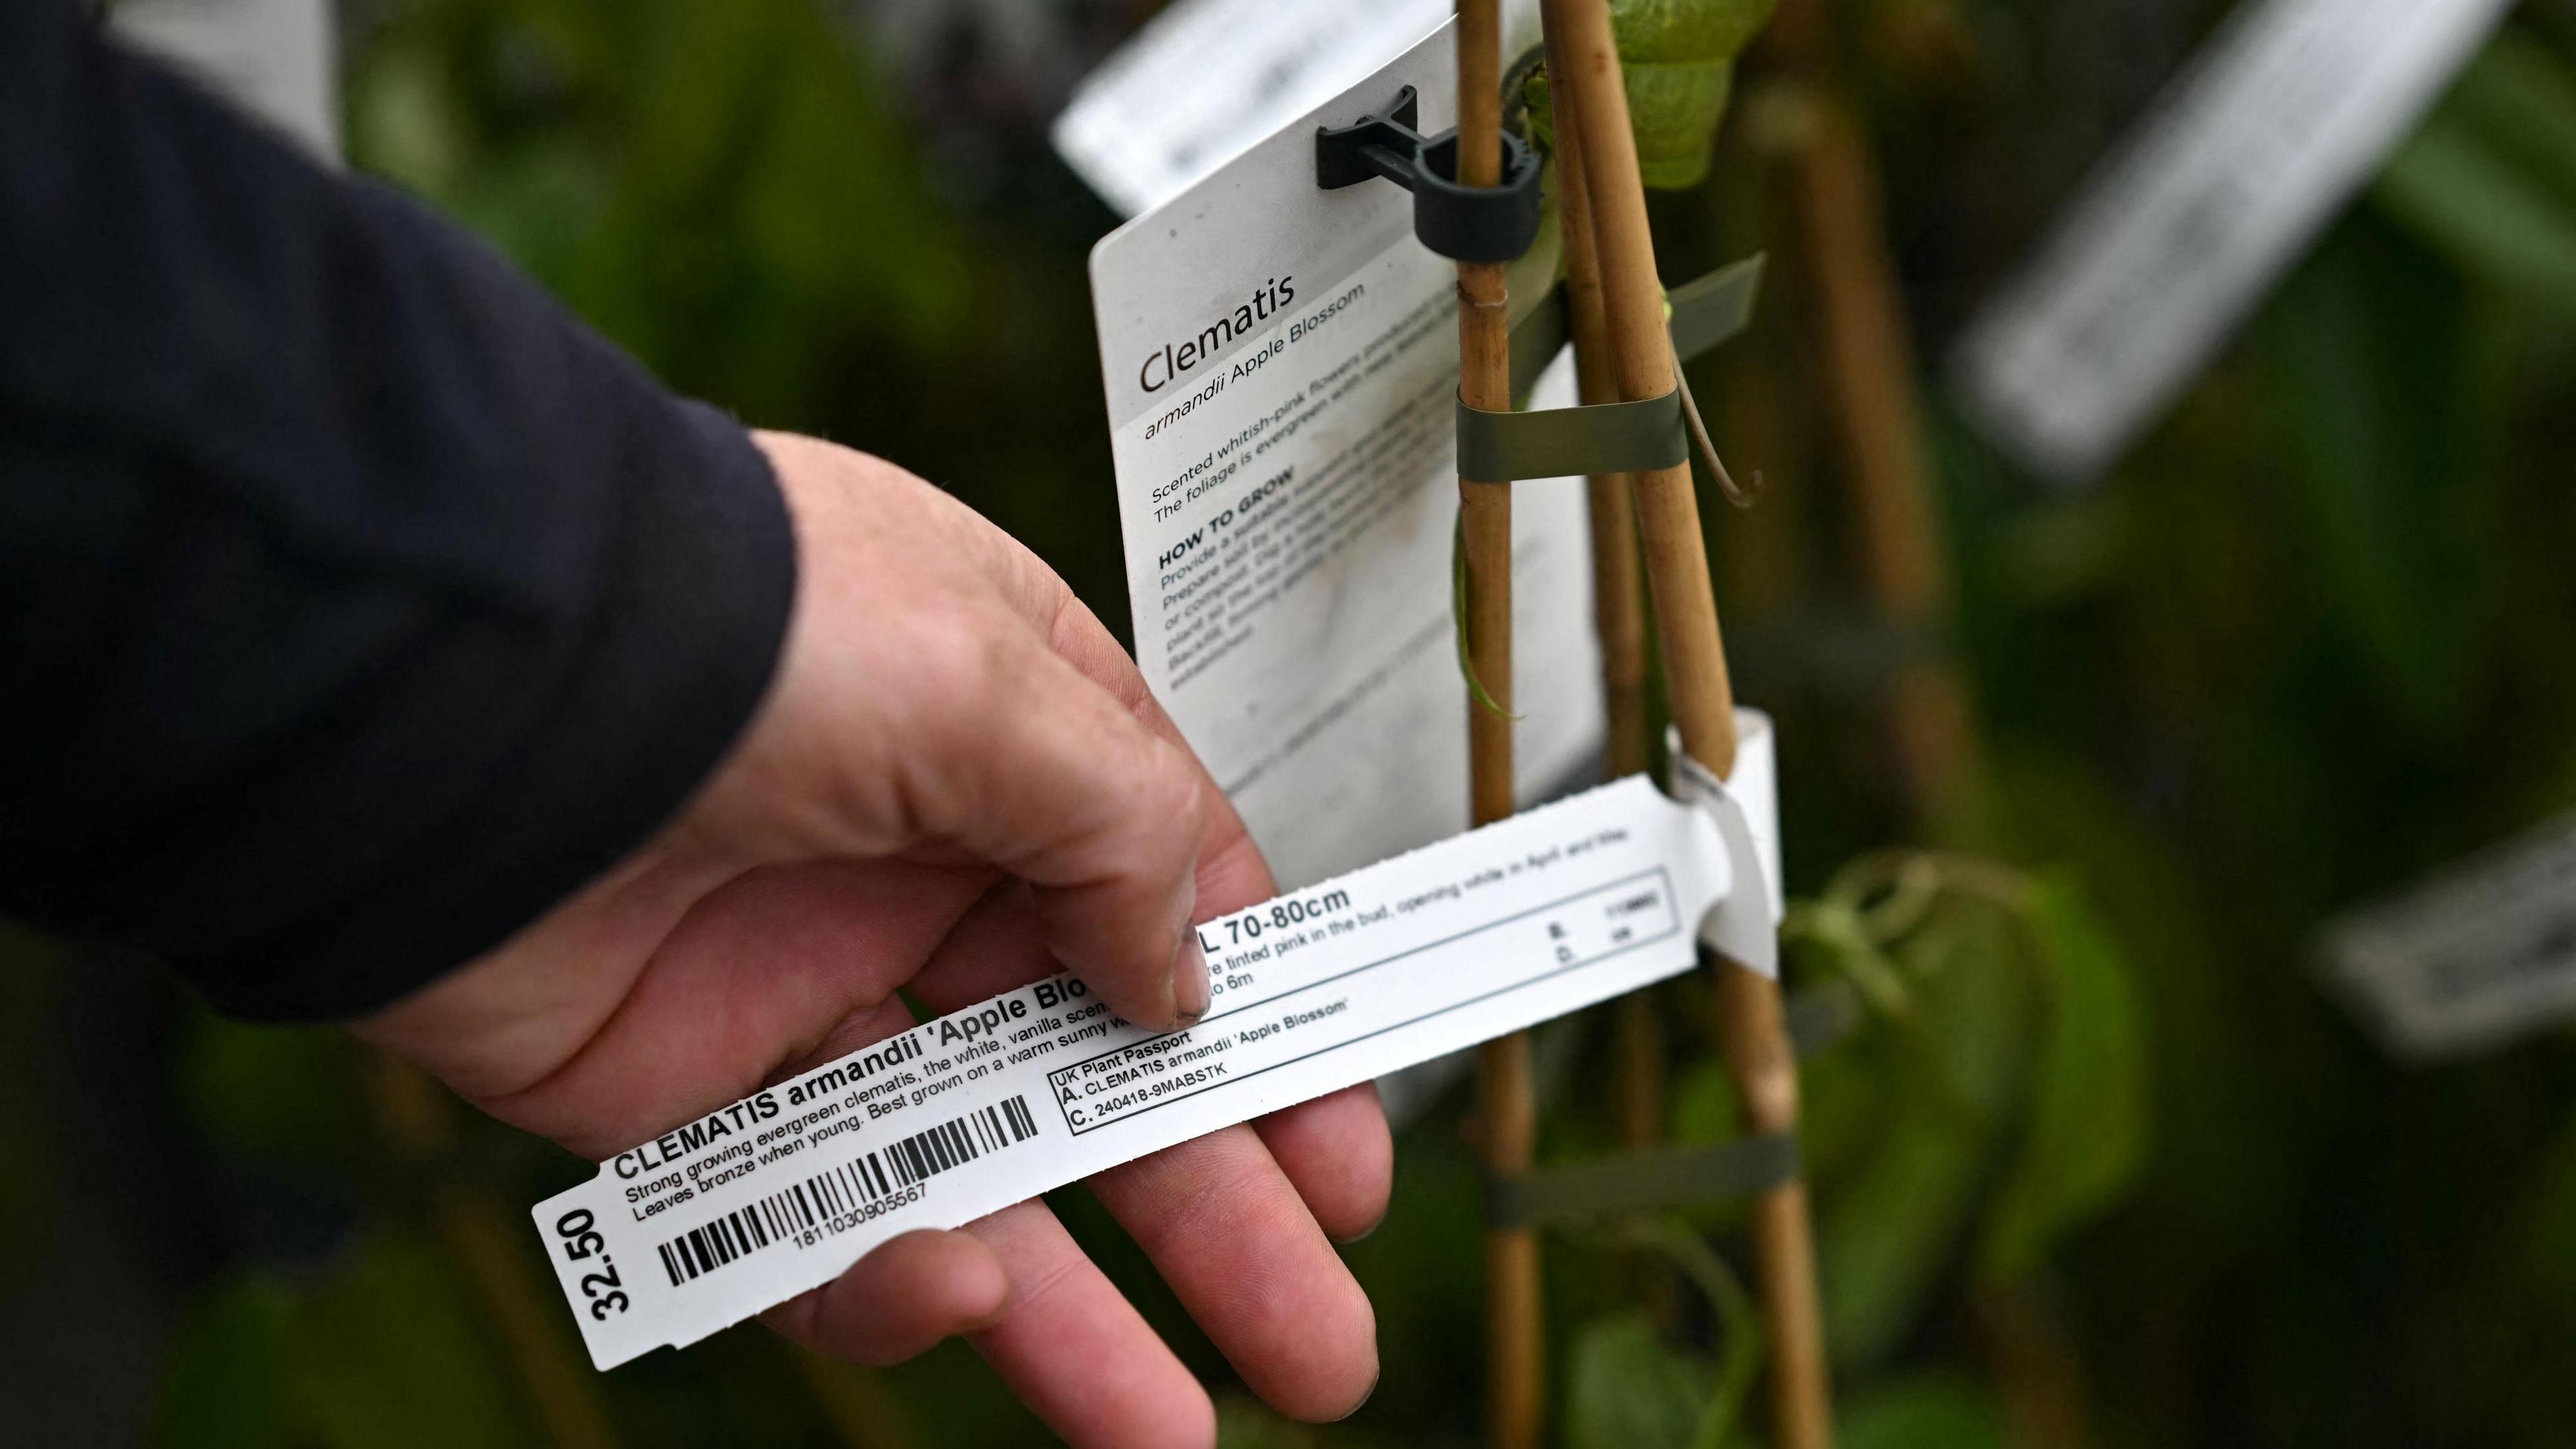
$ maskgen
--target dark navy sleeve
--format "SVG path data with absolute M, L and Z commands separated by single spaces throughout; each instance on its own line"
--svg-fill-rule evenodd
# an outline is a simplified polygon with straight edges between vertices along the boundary
M 0 9 L 0 913 L 44 930 L 151 950 L 227 1011 L 282 1020 L 348 1016 L 389 1002 L 497 943 L 650 838 L 717 765 L 761 701 L 786 627 L 795 581 L 791 522 L 763 456 L 731 417 L 670 396 L 638 366 L 459 229 L 385 187 L 332 173 L 174 76 L 111 45 L 78 4 L 19 0 Z

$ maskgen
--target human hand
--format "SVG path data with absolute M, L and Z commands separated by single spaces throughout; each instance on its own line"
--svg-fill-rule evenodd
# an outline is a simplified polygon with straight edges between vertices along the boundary
M 915 1023 L 896 987 L 940 1014 L 1069 967 L 1128 1019 L 1161 1026 L 1206 1010 L 1209 988 L 1190 924 L 1265 899 L 1273 882 L 1243 827 L 1101 624 L 1039 560 L 962 504 L 891 464 L 811 439 L 760 434 L 795 519 L 800 563 L 795 610 L 770 694 L 730 756 L 678 818 L 629 860 L 489 954 L 357 1026 L 361 1034 L 423 1065 L 484 1110 L 596 1159 Z M 1372 1089 L 1363 1085 L 1100 1173 L 1090 1183 L 1249 1385 L 1285 1414 L 1337 1418 L 1362 1402 L 1377 1376 L 1373 1312 L 1327 1240 L 1365 1233 L 1385 1211 L 1392 1147 Z M 1206 1445 L 1215 1435 L 1208 1395 L 1043 1206 L 1030 1200 L 951 1232 L 915 1231 L 879 1247 L 835 1281 L 770 1310 L 768 1323 L 813 1348 L 864 1363 L 892 1363 L 962 1332 L 1038 1415 L 1076 1446 Z

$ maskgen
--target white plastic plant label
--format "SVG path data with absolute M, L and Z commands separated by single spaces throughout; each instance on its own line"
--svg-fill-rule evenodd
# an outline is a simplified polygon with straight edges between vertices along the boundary
M 2083 482 L 2104 469 L 2225 341 L 2237 322 L 2414 125 L 2510 8 L 2508 0 L 2254 0 L 2236 12 L 2119 152 L 2098 170 L 2022 276 L 1975 320 L 1953 361 L 1970 412 L 2029 465 L 2065 483 Z
M 1467 692 L 1456 658 L 1451 549 L 1457 511 L 1453 404 L 1458 379 L 1455 268 L 1414 237 L 1409 193 L 1380 180 L 1325 192 L 1315 185 L 1314 131 L 1385 107 L 1405 84 L 1417 90 L 1426 133 L 1451 124 L 1455 43 L 1446 24 L 1377 72 L 1271 135 L 1183 194 L 1101 241 L 1090 260 L 1138 663 L 1147 682 L 1239 811 L 1283 883 L 1316 880 L 1453 834 L 1468 817 Z M 1602 731 L 1584 494 L 1579 481 L 1531 480 L 1514 489 L 1515 753 L 1521 800 L 1538 799 L 1593 757 Z M 1561 357 L 1553 384 L 1571 402 L 1570 369 Z
M 2460 1056 L 2535 1033 L 2576 1017 L 2576 814 L 2551 821 L 2400 896 L 2347 916 L 2330 927 L 2325 938 L 2325 970 L 2394 1054 L 2418 1060 Z
M 1760 711 L 1735 710 L 1738 740 L 1734 771 L 1724 780 L 1682 750 L 1678 728 L 1668 731 L 1667 742 L 1675 797 L 1707 814 L 1719 829 L 1735 878 L 1746 886 L 1729 894 L 1703 921 L 1699 939 L 1725 959 L 1775 980 L 1778 976 L 1778 927 L 1785 913 L 1776 790 L 1775 745 L 1770 718 Z
M 1712 815 L 1667 798 L 1643 777 L 1632 777 L 1199 926 L 1214 980 L 1210 1014 L 1189 1029 L 1159 1035 L 1112 1016 L 1071 976 L 1057 976 L 909 1030 L 682 1125 L 603 1163 L 595 1179 L 536 1206 L 532 1215 L 595 1363 L 604 1370 L 661 1345 L 685 1345 L 833 1278 L 873 1247 L 911 1228 L 951 1227 L 1159 1149 L 1577 1010 L 1691 968 L 1701 921 L 1738 893 L 1769 911 L 1768 886 L 1738 874 Z M 1727 788 L 1768 795 L 1750 753 Z
M 1267 0 L 1178 0 L 1161 11 L 1083 82 L 1051 130 L 1057 153 L 1122 215 L 1132 216 L 1168 202 L 1264 138 L 1374 72 L 1449 18 L 1452 0 L 1306 0 L 1284 5 Z M 1537 41 L 1537 0 L 1504 0 L 1507 56 Z

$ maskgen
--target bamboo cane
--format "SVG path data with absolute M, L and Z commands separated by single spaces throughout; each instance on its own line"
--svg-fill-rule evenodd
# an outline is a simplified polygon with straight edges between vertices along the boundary
M 1509 481 L 1462 478 L 1459 483 L 1469 659 L 1491 705 L 1470 693 L 1468 700 L 1472 821 L 1481 826 L 1513 813 L 1511 501 Z M 1490 1227 L 1486 1235 L 1488 1440 L 1498 1449 L 1535 1449 L 1541 1438 L 1543 1371 L 1538 1244 L 1532 1228 Z M 1495 186 L 1501 178 L 1500 32 L 1496 0 L 1459 0 L 1457 179 L 1466 186 Z M 1529 1042 L 1516 1033 L 1481 1047 L 1478 1066 L 1479 1142 L 1490 1172 L 1525 1172 L 1535 1155 L 1536 1115 Z M 1510 409 L 1507 296 L 1502 264 L 1459 263 L 1460 398 L 1470 406 L 1496 411 Z
M 1631 479 L 1621 472 L 1587 477 L 1588 518 L 1593 565 L 1594 613 L 1604 704 L 1604 774 L 1613 780 L 1643 771 L 1651 764 L 1646 623 Z M 1568 330 L 1575 352 L 1579 399 L 1588 406 L 1618 401 L 1618 386 L 1610 350 L 1579 124 L 1559 95 L 1551 91 L 1552 129 Z M 1667 1079 L 1662 1026 L 1652 987 L 1622 997 L 1613 1010 L 1612 1087 L 1617 1141 L 1631 1151 L 1649 1149 L 1663 1141 Z M 1671 1315 L 1670 1279 L 1648 1255 L 1637 1264 L 1642 1293 L 1658 1321 Z M 1549 65 L 1557 66 L 1555 40 L 1550 36 Z
M 1865 574 L 1884 620 L 1911 635 L 1943 638 L 1953 613 L 1953 595 L 1922 436 L 1911 339 L 1885 234 L 1875 160 L 1853 109 L 1834 80 L 1831 36 L 1821 0 L 1782 5 L 1773 40 L 1774 50 L 1816 98 L 1789 173 L 1795 209 L 1807 238 L 1819 309 L 1828 396 L 1849 475 Z M 1924 653 L 1910 646 L 1890 685 L 1891 731 L 1902 786 L 1918 821 L 1955 820 L 1974 798 L 1980 757 L 1970 695 L 1954 661 L 1942 653 Z
M 1912 341 L 1886 236 L 1876 158 L 1838 69 L 1824 0 L 1797 0 L 1781 7 L 1773 49 L 1814 100 L 1789 173 L 1795 208 L 1807 237 L 1821 316 L 1828 391 L 1860 521 L 1864 567 L 1886 621 L 1913 634 L 1945 637 L 1956 607 L 1921 430 Z M 1991 1285 L 1976 1292 L 1971 1305 L 1994 1362 L 2008 1421 L 2021 1442 L 2079 1447 L 2094 1442 L 2083 1363 L 2067 1346 L 2067 1328 L 2043 1286 L 2026 1282 Z M 1978 796 L 1984 755 L 1970 692 L 1954 657 L 1910 654 L 1890 683 L 1891 731 L 1903 786 L 1916 819 L 1940 834 L 1955 834 Z
M 1605 774 L 1614 779 L 1645 770 L 1651 761 L 1646 624 L 1634 502 L 1629 474 L 1599 474 L 1586 479 L 1594 576 L 1594 616 L 1600 651 L 1605 713 Z M 1574 346 L 1580 401 L 1588 406 L 1619 401 L 1618 382 L 1610 346 L 1579 123 L 1555 92 L 1551 92 L 1555 163 L 1569 336 Z M 1549 37 L 1551 71 L 1556 65 L 1555 38 Z
M 1565 93 L 1583 139 L 1608 324 L 1621 396 L 1634 401 L 1661 396 L 1676 383 L 1625 93 L 1605 0 L 1543 0 L 1543 19 L 1563 61 L 1550 83 Z M 1723 778 L 1733 770 L 1736 748 L 1731 691 L 1691 475 L 1686 464 L 1635 475 L 1636 502 L 1669 693 L 1685 750 Z M 1824 1449 L 1831 1441 L 1830 1405 L 1805 1186 L 1794 1180 L 1756 1198 L 1752 1216 L 1770 1355 L 1777 1442 L 1785 1449 Z M 1799 1087 L 1776 982 L 1728 963 L 1718 964 L 1716 982 L 1724 1017 L 1722 1039 L 1732 1076 L 1751 1127 L 1762 1132 L 1795 1130 Z

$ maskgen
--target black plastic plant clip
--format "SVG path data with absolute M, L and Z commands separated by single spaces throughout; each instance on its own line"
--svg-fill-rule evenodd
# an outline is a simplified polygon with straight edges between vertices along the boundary
M 1491 188 L 1467 187 L 1456 182 L 1456 131 L 1426 138 L 1417 131 L 1418 97 L 1408 84 L 1384 112 L 1341 127 L 1319 127 L 1316 139 L 1317 183 L 1322 189 L 1337 189 L 1380 177 L 1391 181 L 1413 194 L 1415 235 L 1434 253 L 1464 262 L 1507 262 L 1525 253 L 1536 238 L 1540 223 L 1540 164 L 1528 144 L 1505 131 L 1500 185 Z

